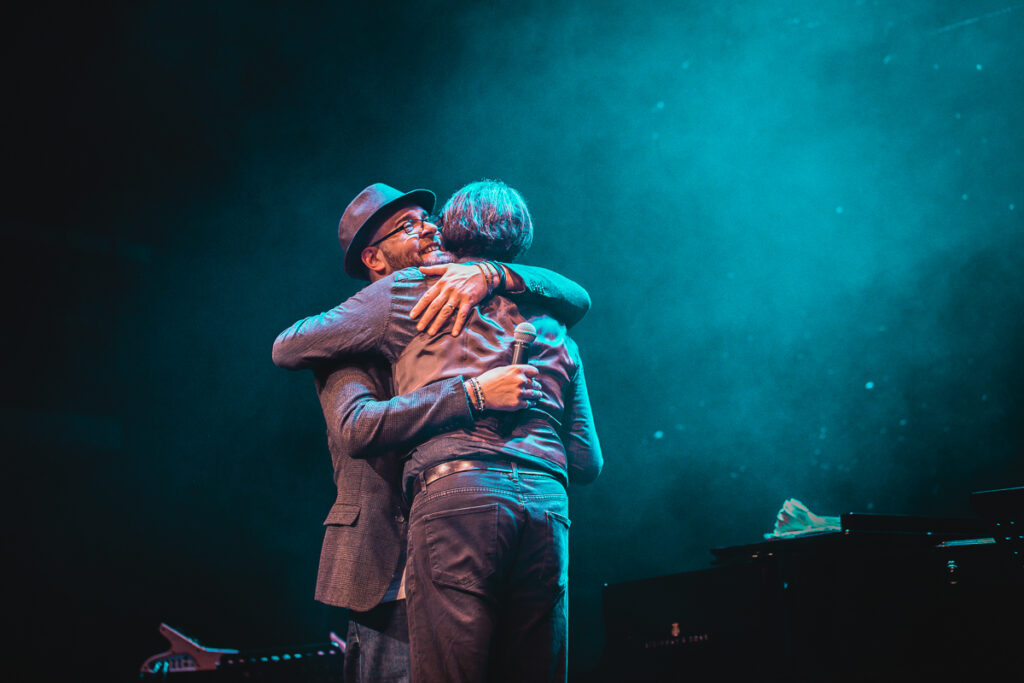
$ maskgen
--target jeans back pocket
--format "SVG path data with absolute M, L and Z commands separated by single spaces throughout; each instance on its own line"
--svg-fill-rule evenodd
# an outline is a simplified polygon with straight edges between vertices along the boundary
M 497 571 L 497 531 L 499 508 L 498 502 L 483 505 L 440 511 L 425 515 L 422 521 L 430 560 L 431 578 L 435 584 L 481 594 L 490 594 L 492 587 L 493 579 Z

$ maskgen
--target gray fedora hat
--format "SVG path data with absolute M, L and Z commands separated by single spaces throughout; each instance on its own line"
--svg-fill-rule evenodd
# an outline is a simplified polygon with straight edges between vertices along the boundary
M 432 212 L 436 202 L 436 196 L 431 190 L 419 189 L 404 193 L 384 183 L 374 183 L 360 192 L 346 208 L 339 223 L 338 232 L 339 243 L 345 252 L 344 267 L 347 274 L 356 279 L 368 280 L 368 272 L 361 260 L 362 251 L 381 224 L 397 209 L 406 205 L 422 206 L 428 213 Z

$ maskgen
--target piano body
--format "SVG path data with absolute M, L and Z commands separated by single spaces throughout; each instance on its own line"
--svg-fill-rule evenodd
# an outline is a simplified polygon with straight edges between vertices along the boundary
M 606 641 L 600 666 L 582 679 L 592 681 L 776 681 L 797 682 L 1021 680 L 1024 670 L 1024 559 L 1021 515 L 1023 488 L 971 494 L 976 510 L 987 510 L 979 519 L 950 519 L 868 514 L 842 514 L 840 530 L 712 550 L 715 559 L 708 569 L 605 586 L 603 598 Z

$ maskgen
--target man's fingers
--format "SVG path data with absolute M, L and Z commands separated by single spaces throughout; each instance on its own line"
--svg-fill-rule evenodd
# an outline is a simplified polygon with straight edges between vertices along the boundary
M 436 299 L 441 290 L 439 283 L 434 283 L 421 297 L 414 307 L 410 312 L 410 318 L 415 320 L 420 313 L 432 302 Z
M 525 363 L 518 366 L 520 370 L 527 378 L 532 379 L 538 375 L 539 371 L 535 366 Z
M 433 328 L 437 321 L 438 316 L 442 315 L 446 318 L 445 312 L 451 308 L 448 304 L 447 297 L 436 296 L 424 312 L 417 324 L 417 329 L 421 331 L 425 329 L 429 324 Z
M 455 308 L 450 300 L 441 307 L 428 331 L 429 335 L 437 334 L 451 315 Z
M 462 330 L 473 307 L 472 307 L 468 301 L 464 301 L 460 306 L 452 330 L 452 336 L 457 336 Z
M 421 266 L 418 268 L 421 273 L 425 275 L 443 275 L 448 269 L 450 264 L 440 264 L 442 265 Z

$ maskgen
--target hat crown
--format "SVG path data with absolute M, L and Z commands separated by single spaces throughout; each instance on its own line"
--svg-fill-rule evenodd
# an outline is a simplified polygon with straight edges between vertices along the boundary
M 344 251 L 347 251 L 357 233 L 378 210 L 404 194 L 395 188 L 383 183 L 374 183 L 363 190 L 349 203 L 344 212 L 339 225 L 339 241 Z
M 377 182 L 363 189 L 347 206 L 339 223 L 338 230 L 339 242 L 345 253 L 345 269 L 350 276 L 360 279 L 367 279 L 367 272 L 361 261 L 361 252 L 375 232 L 392 211 L 405 204 L 421 206 L 428 211 L 432 211 L 437 198 L 432 191 L 420 189 L 407 192 L 403 192 L 387 184 Z

